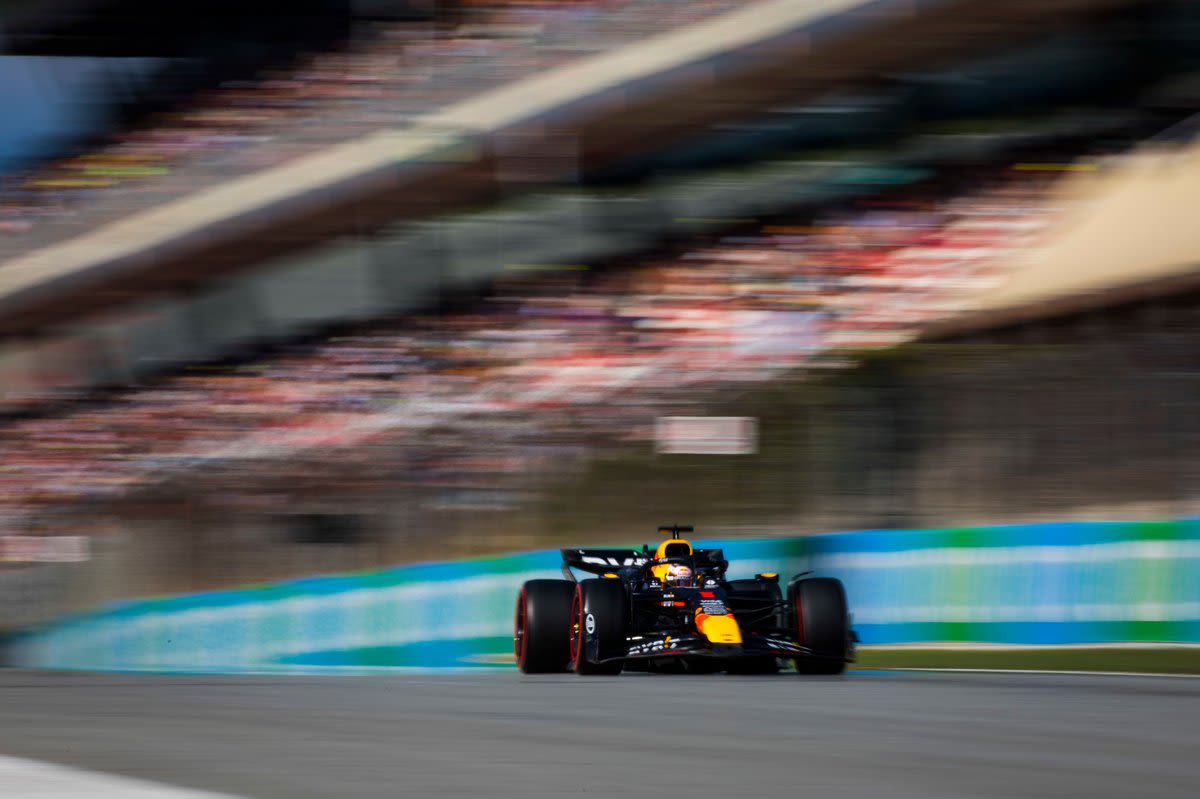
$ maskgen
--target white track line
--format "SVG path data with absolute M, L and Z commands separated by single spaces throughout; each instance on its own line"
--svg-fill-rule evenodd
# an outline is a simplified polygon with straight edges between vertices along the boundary
M 923 667 L 880 667 L 860 669 L 864 672 L 873 671 L 937 672 L 1000 674 L 1053 675 L 1068 675 L 1122 677 L 1156 677 L 1194 679 L 1200 679 L 1200 674 L 1190 674 L 1151 672 L 1093 671 L 1085 670 L 1046 670 L 1024 669 L 982 668 L 945 668 Z
M 238 799 L 230 795 L 189 789 L 138 779 L 86 770 L 54 763 L 0 755 L 0 796 L 24 799 Z

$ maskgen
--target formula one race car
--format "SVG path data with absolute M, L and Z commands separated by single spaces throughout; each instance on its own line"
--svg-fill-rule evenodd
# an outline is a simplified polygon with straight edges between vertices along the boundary
M 660 534 L 670 535 L 654 550 L 562 549 L 564 579 L 529 580 L 520 589 L 516 608 L 514 644 L 518 667 L 525 673 L 619 674 L 622 670 L 712 672 L 759 674 L 778 672 L 780 660 L 792 660 L 801 674 L 840 674 L 854 658 L 855 634 L 851 631 L 844 589 L 839 579 L 798 574 L 786 583 L 786 599 L 777 574 L 763 573 L 751 579 L 726 580 L 728 563 L 720 549 L 696 549 L 679 534 L 692 532 L 692 527 L 659 527 Z M 597 576 L 577 581 L 573 569 Z

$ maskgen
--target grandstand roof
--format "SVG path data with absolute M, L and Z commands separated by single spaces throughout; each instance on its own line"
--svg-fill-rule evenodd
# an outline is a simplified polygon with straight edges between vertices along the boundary
M 925 340 L 944 339 L 1193 290 L 1200 288 L 1200 227 L 1195 224 L 1195 209 L 1200 203 L 1200 143 L 1194 142 L 1177 147 L 1152 143 L 1135 153 L 1109 162 L 1064 183 L 1062 199 L 1072 207 L 1040 245 L 1010 266 L 1012 272 L 1004 285 L 975 297 L 968 311 L 934 325 L 922 335 Z
M 246 3 L 239 0 L 173 0 L 169 14 L 163 13 L 163 4 L 155 0 L 14 0 L 0 11 L 0 43 L 7 54 L 30 55 L 123 57 L 134 56 L 195 56 L 195 40 L 208 37 L 215 46 L 219 37 L 239 37 L 243 30 L 252 28 L 283 40 L 297 27 L 315 28 L 349 21 L 349 0 L 290 0 L 286 6 L 272 3 Z
M 556 135 L 576 136 L 583 163 L 600 163 L 781 101 L 807 96 L 914 64 L 927 63 L 1044 30 L 1054 21 L 1129 4 L 1136 0 L 959 0 L 948 2 L 884 0 L 863 4 L 855 0 L 766 0 L 719 18 L 648 39 L 615 52 L 582 59 L 432 114 L 410 129 L 373 134 L 115 222 L 71 240 L 0 263 L 0 335 L 28 333 L 52 321 L 121 302 L 147 291 L 185 289 L 220 271 L 236 269 L 334 235 L 363 231 L 398 218 L 434 213 L 456 204 L 494 197 L 499 189 L 496 169 L 502 158 L 535 152 Z

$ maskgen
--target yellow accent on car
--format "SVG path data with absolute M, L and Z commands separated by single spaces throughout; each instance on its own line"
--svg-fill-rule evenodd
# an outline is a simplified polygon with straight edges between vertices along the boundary
M 667 557 L 684 556 L 689 556 L 693 554 L 693 549 L 689 541 L 682 539 L 675 538 L 673 539 L 667 539 L 658 545 L 655 555 L 655 560 L 660 560 Z
M 602 575 L 604 578 L 613 579 L 617 579 L 618 575 L 614 573 L 605 573 Z
M 762 573 L 758 575 L 758 577 L 770 580 L 770 579 L 774 579 L 778 577 L 778 573 Z
M 730 615 L 710 615 L 698 613 L 696 617 L 697 628 L 712 644 L 739 644 L 743 643 L 740 629 L 734 616 Z

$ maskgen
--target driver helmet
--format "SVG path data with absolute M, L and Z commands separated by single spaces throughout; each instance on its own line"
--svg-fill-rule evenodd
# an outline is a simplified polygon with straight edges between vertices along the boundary
M 680 563 L 668 563 L 665 575 L 663 577 L 663 583 L 669 585 L 686 586 L 692 584 L 693 574 L 693 570 L 687 565 Z

